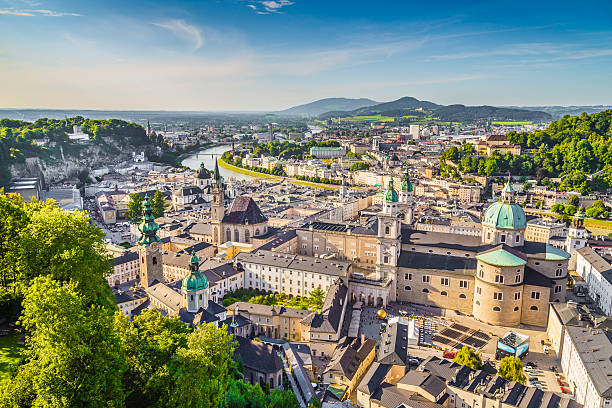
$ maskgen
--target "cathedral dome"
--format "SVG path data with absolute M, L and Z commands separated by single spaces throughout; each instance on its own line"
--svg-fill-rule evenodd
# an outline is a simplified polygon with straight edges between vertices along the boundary
M 186 291 L 197 291 L 208 288 L 208 283 L 207 279 L 205 275 L 198 271 L 197 273 L 192 273 L 183 279 L 181 288 Z
M 495 202 L 488 207 L 485 213 L 483 223 L 481 224 L 495 228 L 516 230 L 526 228 L 526 217 L 524 211 L 521 206 L 515 203 L 501 202 Z
M 197 291 L 205 289 L 208 287 L 208 283 L 207 279 L 205 275 L 199 271 L 199 260 L 195 253 L 193 253 L 190 259 L 190 274 L 183 279 L 181 287 L 185 291 Z

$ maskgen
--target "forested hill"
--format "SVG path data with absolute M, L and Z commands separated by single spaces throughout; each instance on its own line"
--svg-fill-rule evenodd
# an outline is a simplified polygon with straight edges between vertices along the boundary
M 0 120 L 0 186 L 6 185 L 10 179 L 10 166 L 15 164 L 24 163 L 27 157 L 38 157 L 45 161 L 50 162 L 61 160 L 60 146 L 66 158 L 73 154 L 77 155 L 83 146 L 70 141 L 67 135 L 73 131 L 73 125 L 80 125 L 84 132 L 90 134 L 93 140 L 93 145 L 99 147 L 108 154 L 118 154 L 122 151 L 116 146 L 137 147 L 150 143 L 145 131 L 140 125 L 116 119 L 102 120 L 91 120 L 78 116 L 64 120 L 50 119 L 40 119 L 34 122 L 5 119 Z
M 412 97 L 404 97 L 393 101 L 360 108 L 351 111 L 333 110 L 320 115 L 321 120 L 337 117 L 366 116 L 377 115 L 399 118 L 409 115 L 420 117 L 427 117 L 443 121 L 464 122 L 470 122 L 483 120 L 516 121 L 547 121 L 552 119 L 551 115 L 546 112 L 513 108 L 506 108 L 490 106 L 467 106 L 458 104 L 445 106 L 428 101 L 422 101 Z
M 470 145 L 465 145 L 461 149 L 451 148 L 445 152 L 441 161 L 441 170 L 452 176 L 458 176 L 458 172 L 444 162 L 448 159 L 458 163 L 458 170 L 465 173 L 483 175 L 499 175 L 509 173 L 531 177 L 536 177 L 539 183 L 565 191 L 575 191 L 587 193 L 593 190 L 603 190 L 612 187 L 612 109 L 603 112 L 589 115 L 584 113 L 579 116 L 567 116 L 559 120 L 551 122 L 545 130 L 519 133 L 513 131 L 506 134 L 512 143 L 522 145 L 524 153 L 520 156 L 493 154 L 489 157 L 477 156 Z M 555 182 L 550 179 L 562 177 L 561 182 Z M 601 171 L 601 174 L 592 175 Z

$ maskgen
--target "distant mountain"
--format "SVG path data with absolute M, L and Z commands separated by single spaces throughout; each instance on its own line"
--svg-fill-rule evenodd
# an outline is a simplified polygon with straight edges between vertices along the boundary
M 403 97 L 394 101 L 382 103 L 367 107 L 357 109 L 354 113 L 358 115 L 367 115 L 380 113 L 384 115 L 386 113 L 420 109 L 427 110 L 434 110 L 441 106 L 432 102 L 426 101 L 421 101 L 413 97 Z
M 325 98 L 309 103 L 293 107 L 273 113 L 284 116 L 318 116 L 326 112 L 333 111 L 351 111 L 360 108 L 375 105 L 379 103 L 370 99 L 364 98 L 355 99 L 343 98 Z
M 444 121 L 472 121 L 481 119 L 485 119 L 503 121 L 532 121 L 551 120 L 552 116 L 546 112 L 512 108 L 505 108 L 489 106 L 468 106 L 458 104 L 440 107 L 433 112 L 435 116 Z
M 335 110 L 323 113 L 319 116 L 324 119 L 336 117 L 365 116 L 381 115 L 391 117 L 414 116 L 432 116 L 444 121 L 472 121 L 484 119 L 504 121 L 532 121 L 549 120 L 553 117 L 547 112 L 526 109 L 486 106 L 475 106 L 455 105 L 443 106 L 432 102 L 419 100 L 413 97 L 404 97 L 397 100 L 360 108 L 349 111 Z

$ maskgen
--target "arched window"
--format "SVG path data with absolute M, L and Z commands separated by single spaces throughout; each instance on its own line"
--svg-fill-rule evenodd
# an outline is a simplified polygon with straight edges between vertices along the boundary
M 411 287 L 409 286 L 405 286 L 405 290 L 410 291 L 411 289 Z
M 493 311 L 499 312 L 500 311 L 501 311 L 500 307 L 496 306 L 494 308 L 493 306 Z
M 385 234 L 389 234 L 390 233 L 390 229 L 389 226 L 386 226 L 385 229 Z
M 250 236 L 249 231 L 247 228 L 245 231 L 245 243 L 249 243 L 250 241 Z
M 464 294 L 460 294 L 459 297 L 461 299 L 466 299 L 466 295 Z
M 234 241 L 239 242 L 240 242 L 239 230 L 236 228 L 234 231 Z
M 518 311 L 519 309 L 519 307 L 517 306 L 516 307 L 515 306 L 513 310 L 515 311 Z
M 534 311 L 538 311 L 538 307 L 534 305 L 535 306 L 531 306 L 530 309 L 530 310 Z
M 425 288 L 421 291 L 424 293 L 429 293 L 429 290 L 426 288 Z
M 259 229 L 256 229 L 255 232 L 255 236 L 259 236 L 260 234 Z
M 228 228 L 226 231 L 226 241 L 231 241 L 231 230 Z
M 153 257 L 152 260 L 153 265 L 156 265 L 157 263 L 157 258 L 155 257 Z
M 443 291 L 439 294 L 442 296 L 447 296 L 447 292 L 445 291 Z

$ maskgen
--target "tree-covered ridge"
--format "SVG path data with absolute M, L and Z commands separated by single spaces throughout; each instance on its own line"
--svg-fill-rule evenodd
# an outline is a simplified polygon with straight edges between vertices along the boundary
M 513 131 L 506 134 L 510 142 L 521 146 L 525 153 L 519 156 L 510 154 L 502 155 L 497 152 L 488 157 L 476 155 L 474 149 L 468 144 L 459 149 L 452 147 L 443 154 L 441 161 L 441 170 L 448 175 L 458 177 L 460 172 L 485 176 L 505 174 L 521 175 L 535 177 L 542 184 L 564 191 L 574 190 L 583 193 L 612 187 L 612 110 L 588 115 L 568 116 L 553 122 L 543 131 L 525 132 L 518 133 Z M 549 179 L 561 177 L 561 181 L 554 182 Z M 447 159 L 456 164 L 456 168 L 448 164 Z M 601 171 L 590 179 L 588 176 Z
M 116 119 L 100 120 L 91 120 L 78 116 L 61 120 L 44 118 L 33 122 L 5 119 L 0 119 L 0 186 L 7 184 L 10 179 L 9 168 L 11 164 L 24 162 L 26 157 L 48 157 L 50 148 L 35 143 L 36 140 L 46 139 L 61 146 L 71 144 L 68 134 L 73 132 L 73 125 L 81 126 L 83 132 L 88 133 L 95 144 L 104 144 L 103 138 L 109 137 L 121 143 L 140 146 L 150 143 L 145 131 L 140 125 Z

